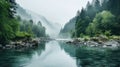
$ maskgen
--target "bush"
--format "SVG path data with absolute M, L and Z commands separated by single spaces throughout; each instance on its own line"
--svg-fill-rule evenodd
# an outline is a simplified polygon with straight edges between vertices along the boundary
M 105 31 L 105 35 L 108 36 L 112 35 L 111 34 L 111 31 Z
M 16 34 L 16 37 L 14 39 L 20 40 L 21 39 L 29 38 L 33 36 L 32 35 L 26 32 L 19 32 L 19 30 Z

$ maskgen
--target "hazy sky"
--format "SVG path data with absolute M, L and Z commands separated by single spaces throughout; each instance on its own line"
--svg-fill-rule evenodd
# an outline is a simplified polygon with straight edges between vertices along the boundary
M 86 6 L 87 2 L 88 1 L 90 1 L 91 3 L 92 0 L 16 0 L 18 4 L 19 3 L 23 8 L 28 9 L 34 12 L 44 16 L 45 17 L 49 20 L 55 23 L 59 23 L 63 25 L 67 22 L 73 17 L 75 16 L 77 11 L 81 9 L 81 8 Z

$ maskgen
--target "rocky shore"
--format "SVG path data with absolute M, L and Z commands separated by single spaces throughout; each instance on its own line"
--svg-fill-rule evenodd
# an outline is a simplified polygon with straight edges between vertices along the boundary
M 31 38 L 27 39 L 29 38 L 18 40 L 12 41 L 11 40 L 9 44 L 4 45 L 0 44 L 0 49 L 21 49 L 26 48 L 24 49 L 29 48 L 38 47 L 39 43 L 42 42 L 47 42 L 51 40 L 55 40 L 51 38 L 42 37 L 40 38 Z
M 26 40 L 12 41 L 10 43 L 3 46 L 4 45 L 0 44 L 0 49 L 19 49 L 24 48 L 37 47 L 40 42 L 40 39 L 39 38 L 35 38 L 35 39 Z
M 106 37 L 93 37 L 89 38 L 76 38 L 71 41 L 70 41 L 65 42 L 68 44 L 72 44 L 78 46 L 82 46 L 95 47 L 99 47 L 108 48 L 106 47 L 111 48 L 119 48 L 120 46 L 120 38 L 119 37 L 117 38 L 113 38 L 109 39 Z

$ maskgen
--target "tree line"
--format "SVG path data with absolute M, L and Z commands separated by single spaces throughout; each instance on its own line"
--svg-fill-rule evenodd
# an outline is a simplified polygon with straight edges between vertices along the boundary
M 81 11 L 78 11 L 76 17 L 75 29 L 73 35 L 72 33 L 72 37 L 82 37 L 84 35 L 93 36 L 97 36 L 102 34 L 103 35 L 108 35 L 106 36 L 115 35 L 120 35 L 120 30 L 119 32 L 120 26 L 120 0 L 94 0 L 90 3 L 89 1 L 87 4 L 86 8 L 82 8 Z
M 9 43 L 10 41 L 19 39 L 29 37 L 29 38 L 36 37 L 42 37 L 46 36 L 45 29 L 46 28 L 42 26 L 41 22 L 38 22 L 38 24 L 33 24 L 35 23 L 31 20 L 29 21 L 23 20 L 22 21 L 20 17 L 15 15 L 16 11 L 16 4 L 15 0 L 0 0 L 0 44 L 5 45 Z

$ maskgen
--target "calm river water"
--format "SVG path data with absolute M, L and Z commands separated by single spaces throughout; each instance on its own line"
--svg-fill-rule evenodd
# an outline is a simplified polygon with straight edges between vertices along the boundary
M 51 42 L 44 43 L 40 43 L 39 46 L 40 47 L 28 49 L 14 50 L 0 50 L 0 67 L 120 67 L 120 49 L 116 49 L 110 50 L 112 49 L 95 48 L 85 47 L 86 46 L 79 47 L 72 45 L 65 44 L 65 42 L 57 41 L 49 41 Z

